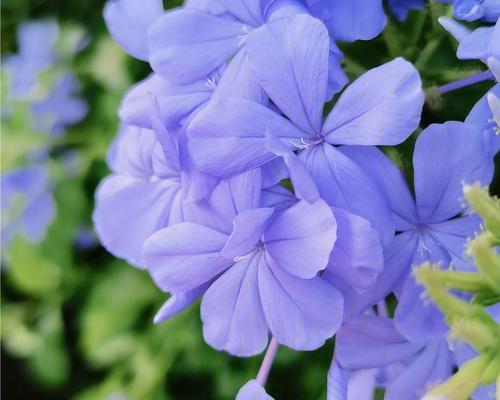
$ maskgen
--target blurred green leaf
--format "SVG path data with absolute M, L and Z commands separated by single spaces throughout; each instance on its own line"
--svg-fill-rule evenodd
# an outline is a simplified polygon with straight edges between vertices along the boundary
M 53 261 L 49 259 L 44 255 L 39 246 L 28 242 L 22 236 L 16 236 L 10 246 L 8 253 L 9 262 L 8 279 L 17 289 L 32 296 L 45 296 L 56 292 L 59 288 L 61 284 L 62 275 L 60 267 Z
M 82 349 L 88 360 L 97 366 L 109 365 L 129 356 L 135 349 L 134 334 L 129 332 L 137 321 L 141 314 L 157 297 L 158 293 L 143 271 L 136 270 L 124 263 L 115 261 L 111 267 L 103 274 L 98 276 L 95 284 L 91 290 L 80 315 L 81 341 Z

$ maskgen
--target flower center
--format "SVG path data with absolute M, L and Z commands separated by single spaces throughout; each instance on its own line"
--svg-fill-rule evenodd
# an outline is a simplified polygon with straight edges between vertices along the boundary
M 249 26 L 247 25 L 243 25 L 242 30 L 243 33 L 237 36 L 238 42 L 238 46 L 240 47 L 244 46 L 245 43 L 249 33 L 250 33 L 251 30 Z
M 325 142 L 325 137 L 320 135 L 316 135 L 307 138 L 301 137 L 299 141 L 290 141 L 291 145 L 296 149 L 300 150 L 304 150 L 310 148 L 310 147 L 322 144 Z
M 253 249 L 248 253 L 244 255 L 240 256 L 237 256 L 233 258 L 233 261 L 236 262 L 240 261 L 247 258 L 251 257 L 258 252 L 263 250 L 264 248 L 264 244 L 261 239 L 255 245 Z

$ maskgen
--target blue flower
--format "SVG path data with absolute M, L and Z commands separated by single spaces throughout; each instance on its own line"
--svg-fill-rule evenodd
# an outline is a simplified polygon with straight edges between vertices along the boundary
M 17 34 L 18 47 L 19 51 L 18 54 L 6 56 L 2 64 L 8 73 L 10 95 L 16 99 L 25 99 L 32 95 L 38 84 L 38 77 L 40 73 L 52 65 L 56 61 L 55 57 L 54 48 L 59 32 L 57 22 L 50 20 L 37 22 L 27 22 L 20 25 Z
M 424 7 L 424 0 L 389 0 L 389 6 L 394 15 L 396 16 L 399 21 L 404 21 L 407 17 L 410 10 L 416 9 L 420 9 Z
M 188 127 L 189 149 L 194 162 L 201 170 L 216 176 L 230 176 L 263 165 L 277 157 L 266 145 L 265 135 L 269 131 L 292 149 L 301 150 L 299 155 L 317 183 L 321 195 L 330 205 L 339 207 L 365 218 L 380 232 L 385 243 L 393 237 L 393 226 L 387 213 L 385 203 L 377 188 L 355 164 L 342 153 L 345 146 L 338 148 L 331 145 L 387 145 L 401 143 L 418 125 L 424 98 L 418 73 L 411 64 L 400 58 L 365 73 L 344 91 L 324 122 L 322 117 L 323 107 L 326 98 L 328 74 L 328 36 L 324 27 L 320 22 L 306 15 L 297 15 L 289 18 L 277 20 L 262 27 L 247 41 L 246 50 L 258 62 L 250 63 L 260 83 L 273 102 L 287 118 L 273 108 L 244 98 L 230 97 L 215 99 L 196 115 Z M 285 43 L 295 43 L 292 48 Z
M 55 204 L 52 193 L 47 167 L 41 164 L 37 164 L 26 167 L 15 169 L 2 174 L 1 181 L 2 202 L 1 206 L 2 212 L 2 227 L 1 231 L 2 241 L 2 253 L 17 233 L 32 242 L 40 242 L 43 238 L 49 225 L 55 216 Z
M 359 313 L 394 291 L 400 303 L 395 316 L 395 323 L 399 331 L 410 340 L 417 342 L 442 336 L 446 329 L 442 316 L 435 306 L 424 303 L 421 297 L 423 290 L 409 273 L 412 266 L 420 264 L 424 261 L 439 262 L 442 268 L 452 267 L 459 270 L 471 270 L 470 262 L 464 257 L 464 246 L 468 238 L 480 229 L 480 220 L 474 215 L 469 215 L 462 202 L 462 183 L 479 182 L 485 186 L 491 181 L 494 167 L 492 155 L 487 142 L 479 129 L 472 125 L 456 122 L 448 122 L 441 125 L 433 124 L 422 132 L 417 140 L 413 158 L 415 196 L 414 200 L 400 172 L 382 152 L 374 148 L 352 147 L 345 150 L 346 155 L 355 161 L 378 184 L 389 203 L 398 234 L 385 250 L 385 268 L 370 293 L 346 295 L 350 315 Z
M 88 111 L 88 106 L 85 100 L 75 96 L 78 90 L 78 83 L 75 77 L 70 74 L 66 74 L 59 79 L 50 93 L 45 97 L 40 100 L 34 101 L 30 106 L 36 131 L 58 135 L 64 133 L 67 127 L 81 121 L 86 115 Z
M 454 16 L 458 19 L 469 21 L 481 20 L 489 22 L 495 22 L 500 16 L 500 3 L 496 0 L 453 0 L 453 6 Z
M 162 15 L 164 11 L 162 0 L 143 0 L 139 2 L 132 0 L 113 0 L 107 2 L 103 12 L 105 21 L 112 37 L 126 52 L 136 58 L 143 60 L 148 60 L 147 35 L 149 27 L 156 19 Z
M 220 182 L 210 195 L 194 207 L 199 209 L 196 222 L 186 222 L 172 225 L 153 234 L 144 245 L 144 262 L 156 284 L 163 290 L 183 297 L 208 283 L 201 305 L 204 339 L 215 348 L 240 356 L 256 355 L 267 347 L 269 330 L 279 343 L 298 350 L 311 350 L 319 347 L 334 334 L 342 318 L 342 298 L 337 290 L 318 274 L 327 267 L 336 240 L 337 224 L 331 208 L 321 199 L 311 204 L 303 199 L 285 207 L 267 207 L 262 190 L 262 174 L 259 168 Z
M 305 13 L 321 19 L 330 32 L 329 73 L 329 96 L 341 89 L 348 80 L 339 65 L 342 55 L 333 40 L 353 41 L 359 39 L 369 39 L 378 35 L 385 25 L 386 20 L 381 0 L 371 0 L 368 5 L 363 1 L 342 0 L 333 2 L 291 0 L 269 1 L 252 0 L 220 1 L 215 5 L 192 1 L 187 3 L 184 8 L 162 14 L 161 2 L 154 0 L 149 1 L 139 7 L 131 1 L 123 0 L 108 2 L 104 14 L 108 28 L 117 42 L 133 56 L 149 61 L 155 71 L 166 80 L 177 84 L 194 82 L 207 77 L 244 49 L 246 41 L 263 26 L 275 20 Z
M 144 242 L 150 235 L 172 223 L 182 222 L 184 218 L 184 208 L 182 187 L 187 181 L 183 176 L 178 144 L 174 137 L 166 134 L 163 140 L 169 140 L 170 151 L 164 151 L 154 131 L 124 125 L 108 153 L 108 164 L 114 173 L 102 182 L 96 194 L 96 206 L 93 218 L 97 233 L 104 246 L 112 253 L 118 257 L 126 259 L 134 264 L 141 265 L 141 253 Z
M 371 399 L 374 387 L 385 387 L 385 400 L 418 400 L 425 394 L 429 387 L 444 381 L 451 375 L 454 362 L 452 355 L 444 338 L 433 339 L 422 343 L 413 343 L 409 341 L 399 332 L 391 319 L 377 316 L 364 316 L 347 321 L 337 333 L 335 355 L 329 374 L 329 395 L 328 400 L 345 400 L 349 398 L 347 390 L 348 382 L 355 374 L 366 371 L 364 375 L 364 384 L 368 384 L 366 395 L 371 395 L 366 399 Z
M 441 16 L 438 20 L 443 27 L 459 42 L 459 46 L 457 50 L 457 56 L 459 59 L 466 60 L 474 59 L 481 60 L 486 63 L 489 57 L 500 61 L 500 21 L 496 22 L 495 26 L 488 26 L 480 27 L 472 31 L 455 21 Z

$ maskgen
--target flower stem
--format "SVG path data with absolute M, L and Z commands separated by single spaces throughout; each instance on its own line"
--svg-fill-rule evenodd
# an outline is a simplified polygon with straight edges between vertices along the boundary
M 441 86 L 437 88 L 438 93 L 443 94 L 456 90 L 487 80 L 491 80 L 495 78 L 491 71 L 486 71 L 484 72 L 477 73 L 470 76 Z
M 267 379 L 275 357 L 278 349 L 279 345 L 278 341 L 273 337 L 269 345 L 258 373 L 256 379 L 261 386 L 265 386 Z

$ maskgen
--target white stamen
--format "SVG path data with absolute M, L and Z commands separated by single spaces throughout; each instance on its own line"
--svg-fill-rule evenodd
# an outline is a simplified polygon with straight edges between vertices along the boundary
M 243 32 L 243 34 L 237 36 L 238 42 L 238 46 L 241 47 L 245 44 L 247 37 L 250 32 L 250 28 L 246 25 L 244 25 L 242 30 Z
M 209 89 L 214 90 L 216 89 L 217 85 L 217 83 L 214 77 L 211 77 L 206 79 L 206 84 Z

